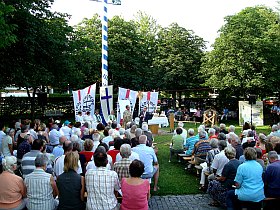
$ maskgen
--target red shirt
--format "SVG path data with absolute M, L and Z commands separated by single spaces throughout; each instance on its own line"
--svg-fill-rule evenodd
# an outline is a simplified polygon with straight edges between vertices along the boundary
M 91 161 L 92 155 L 93 157 L 94 152 L 90 151 L 81 151 L 80 154 L 83 154 L 85 156 L 86 160 L 86 162 L 87 162 Z
M 113 149 L 114 150 L 110 150 L 106 153 L 112 157 L 112 160 L 113 164 L 114 164 L 116 160 L 116 155 L 121 151 L 117 150 Z

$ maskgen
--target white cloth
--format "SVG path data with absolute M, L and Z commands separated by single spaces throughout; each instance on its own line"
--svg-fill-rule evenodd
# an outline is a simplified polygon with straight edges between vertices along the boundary
M 64 169 L 64 163 L 65 155 L 63 155 L 59 157 L 55 160 L 54 169 L 54 171 L 57 178 L 60 175 L 64 172 L 63 167 Z M 82 173 L 82 170 L 80 161 L 79 160 L 78 165 L 77 173 L 80 174 Z
M 77 115 L 76 116 L 76 122 L 81 122 L 82 124 L 83 120 L 83 116 Z
M 49 136 L 50 144 L 51 145 L 58 145 L 59 143 L 59 138 L 62 136 L 60 132 L 55 129 L 52 129 L 50 132 Z
M 67 126 L 63 126 L 62 128 L 61 126 L 60 133 L 68 139 L 66 140 L 70 140 L 72 132 L 72 129 L 71 128 Z
M 230 161 L 229 160 L 225 155 L 224 150 L 221 151 L 221 152 L 216 155 L 215 156 L 211 166 L 212 169 L 217 169 L 216 174 L 220 176 L 222 175 L 222 171 L 225 165 L 226 164 Z
M 132 151 L 131 150 L 131 154 L 128 159 L 132 161 L 136 159 L 139 160 L 140 160 L 140 157 L 139 156 L 136 152 Z M 122 161 L 122 158 L 119 152 L 116 156 L 116 162 L 120 161 L 121 159 Z
M 168 118 L 166 117 L 154 117 L 150 120 L 148 120 L 148 125 L 158 124 L 163 126 L 166 127 L 169 125 Z

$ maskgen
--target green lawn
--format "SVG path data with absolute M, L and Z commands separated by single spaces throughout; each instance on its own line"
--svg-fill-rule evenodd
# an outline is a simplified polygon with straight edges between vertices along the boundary
M 171 163 L 168 162 L 169 158 L 169 145 L 171 141 L 171 134 L 167 134 L 163 135 L 159 135 L 155 137 L 155 143 L 157 143 L 158 151 L 157 155 L 160 166 L 160 172 L 159 183 L 160 191 L 156 192 L 151 191 L 153 195 L 172 195 L 195 194 L 202 192 L 198 190 L 199 186 L 199 181 L 194 173 L 187 172 L 184 170 L 185 166 L 183 163 L 178 163 L 174 157 Z M 257 127 L 257 133 L 264 132 L 262 133 L 269 134 L 270 132 L 269 126 L 263 126 L 261 127 Z M 185 124 L 184 128 L 187 129 L 193 127 L 197 133 L 197 131 L 193 125 L 194 124 Z M 238 135 L 241 131 L 241 127 L 236 125 L 236 132 Z M 170 131 L 170 128 L 163 128 L 161 130 Z

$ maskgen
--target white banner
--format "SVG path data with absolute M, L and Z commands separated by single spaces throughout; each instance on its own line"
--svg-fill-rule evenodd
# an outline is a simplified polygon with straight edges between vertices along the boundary
M 147 107 L 147 111 L 152 113 L 156 110 L 158 101 L 158 92 L 142 92 L 141 95 L 142 97 L 140 101 L 140 110 L 142 111 L 145 106 Z
M 124 107 L 122 107 L 124 103 L 119 101 L 124 100 L 126 100 L 130 102 L 124 106 L 129 105 L 130 105 L 132 113 L 134 111 L 135 103 L 136 105 L 137 96 L 138 92 L 133 90 L 123 88 L 119 87 L 118 95 L 118 99 L 117 116 L 117 122 L 120 123 L 120 120 L 123 119 L 122 116 L 124 110 L 122 111 L 119 109 Z
M 263 102 L 261 101 L 256 101 L 256 104 L 253 104 L 251 108 L 251 106 L 248 101 L 239 101 L 239 125 L 241 126 L 246 122 L 247 122 L 251 123 L 251 117 L 252 115 L 252 124 L 254 124 L 256 126 L 263 126 Z M 252 114 L 251 112 L 252 110 Z
M 108 117 L 113 109 L 113 85 L 109 85 L 111 86 L 104 86 L 100 87 L 100 101 L 102 112 L 104 119 L 107 123 L 108 119 Z
M 83 115 L 88 111 L 91 112 L 91 116 L 93 116 L 94 115 L 95 105 L 96 84 L 94 84 L 92 85 L 87 87 L 83 89 L 75 91 L 72 91 L 73 97 L 74 102 L 75 116 L 77 115 L 79 111 L 81 111 Z

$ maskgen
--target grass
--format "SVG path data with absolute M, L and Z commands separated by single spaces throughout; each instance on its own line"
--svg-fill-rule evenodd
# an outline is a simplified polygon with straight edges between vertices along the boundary
M 166 195 L 176 195 L 193 194 L 197 194 L 202 192 L 198 190 L 199 186 L 199 180 L 194 173 L 187 172 L 184 170 L 185 166 L 184 163 L 178 163 L 174 156 L 171 163 L 168 162 L 169 158 L 169 145 L 171 141 L 171 134 L 166 134 L 162 135 L 155 136 L 155 143 L 157 143 L 158 153 L 157 155 L 160 166 L 160 174 L 158 186 L 160 187 L 160 191 L 156 192 L 151 191 L 153 195 L 157 195 L 161 196 Z M 266 134 L 266 135 L 270 133 L 270 126 L 262 126 L 256 128 L 257 134 L 262 133 Z M 185 124 L 184 128 L 187 129 L 196 127 L 192 124 Z M 236 133 L 239 134 L 241 133 L 241 127 L 236 125 Z M 170 131 L 169 127 L 165 128 L 161 128 L 161 130 Z M 197 131 L 197 129 L 194 130 Z

